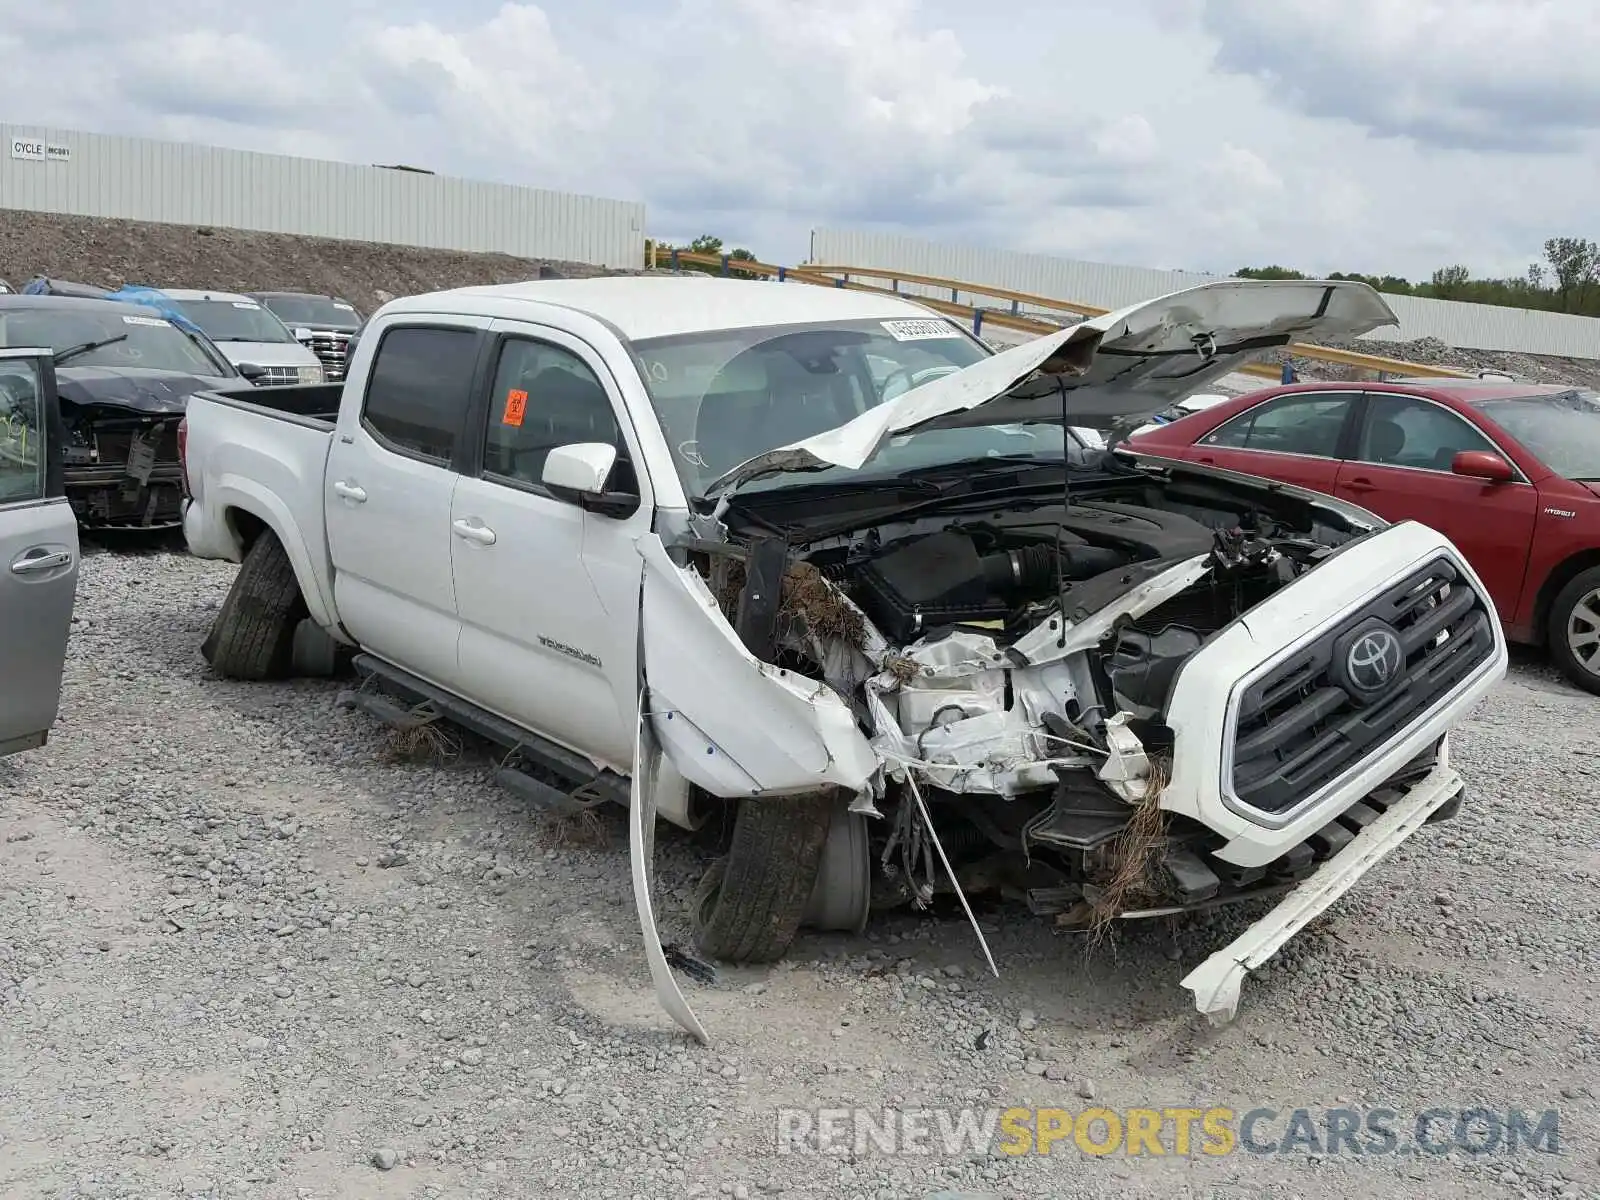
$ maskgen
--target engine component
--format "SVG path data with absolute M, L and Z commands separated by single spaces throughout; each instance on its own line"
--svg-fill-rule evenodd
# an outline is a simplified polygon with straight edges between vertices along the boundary
M 1141 559 L 1176 559 L 1209 552 L 1213 546 L 1213 529 L 1184 514 L 1136 505 L 1096 501 L 1089 503 L 1075 503 L 1065 511 L 1059 506 L 1039 508 L 1006 517 L 994 525 L 1001 534 L 1024 534 L 1053 539 L 1058 528 L 1098 546 L 1125 548 Z M 1100 569 L 1112 569 L 1117 563 Z
M 1163 708 L 1174 677 L 1184 661 L 1201 647 L 1203 638 L 1194 629 L 1178 625 L 1168 625 L 1155 634 L 1134 627 L 1120 630 L 1115 646 L 1105 660 L 1104 667 L 1118 705 L 1140 718 L 1152 718 Z
M 1003 621 L 1022 601 L 1054 592 L 1059 567 L 1063 579 L 1080 579 L 1117 568 L 1127 560 L 1118 550 L 1072 542 L 1061 542 L 1058 551 L 1052 546 L 1057 530 L 1042 530 L 1048 539 L 981 554 L 973 534 L 952 528 L 897 545 L 868 562 L 859 574 L 862 605 L 886 636 L 903 643 L 915 640 L 931 629 L 944 624 Z
M 1008 596 L 1035 588 L 1048 588 L 1056 570 L 1048 547 L 1027 546 L 981 557 L 972 537 L 954 529 L 916 539 L 870 560 L 860 575 L 864 607 L 887 636 L 901 642 L 913 641 L 930 627 L 959 622 L 1003 619 L 1012 606 Z
M 1127 824 L 1131 810 L 1104 789 L 1073 773 L 1063 774 L 1055 790 L 1051 805 L 1023 829 L 1023 845 L 1040 844 L 1073 851 L 1088 851 L 1104 845 L 1120 834 Z

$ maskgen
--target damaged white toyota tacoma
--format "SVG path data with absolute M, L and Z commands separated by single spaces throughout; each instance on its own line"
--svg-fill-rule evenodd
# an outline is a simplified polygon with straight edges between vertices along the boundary
M 1092 319 L 997 355 L 939 313 L 899 298 L 797 284 L 634 277 L 468 288 L 390 301 L 366 325 L 343 384 L 196 394 L 182 430 L 190 550 L 244 563 L 203 649 L 217 672 L 248 680 L 353 667 L 363 681 L 347 698 L 399 726 L 445 720 L 500 745 L 500 782 L 555 811 L 629 804 L 635 892 L 657 995 L 676 1021 L 704 1041 L 656 932 L 648 872 L 657 816 L 691 829 L 722 813 L 726 853 L 708 870 L 693 913 L 699 952 L 731 962 L 777 959 L 801 927 L 856 930 L 882 908 L 1002 901 L 1072 928 L 1276 895 L 1277 906 L 1182 979 L 1207 1016 L 1231 1018 L 1242 979 L 1420 825 L 1454 814 L 1464 785 L 1448 762 L 1448 730 L 1506 671 L 1506 645 L 1481 581 L 1446 537 L 1415 522 L 1392 525 L 1332 498 L 1224 471 L 1097 449 L 1262 352 L 1298 339 L 1347 340 L 1396 320 L 1376 291 L 1354 282 L 1227 280 Z

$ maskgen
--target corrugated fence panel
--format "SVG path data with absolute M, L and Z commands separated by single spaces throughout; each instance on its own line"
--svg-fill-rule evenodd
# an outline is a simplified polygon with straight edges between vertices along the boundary
M 0 208 L 231 228 L 468 251 L 486 251 L 620 267 L 642 267 L 646 211 L 641 203 L 303 158 L 47 128 L 0 125 L 8 149 L 0 159 Z
M 877 268 L 960 280 L 1108 308 L 1115 308 L 1222 277 L 1190 272 L 1107 265 L 1018 252 L 945 245 L 899 235 L 854 231 L 815 230 L 812 234 L 811 261 L 821 264 Z M 1563 314 L 1395 295 L 1384 295 L 1402 324 L 1370 334 L 1365 340 L 1393 342 L 1432 337 L 1458 348 L 1600 359 L 1600 319 Z M 948 291 L 902 283 L 901 290 L 909 294 L 950 298 Z M 960 301 L 1003 309 L 1004 301 L 961 295 Z

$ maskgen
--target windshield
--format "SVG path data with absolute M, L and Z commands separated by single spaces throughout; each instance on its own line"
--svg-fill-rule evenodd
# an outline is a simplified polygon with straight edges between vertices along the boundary
M 1556 473 L 1570 480 L 1600 481 L 1600 393 L 1576 389 L 1568 392 L 1473 401 L 1474 407 L 1496 423 Z
M 90 343 L 104 342 L 108 344 L 73 355 L 60 364 L 65 368 L 88 366 L 157 369 L 207 377 L 225 377 L 225 369 L 211 359 L 196 342 L 163 318 L 110 311 L 55 308 L 0 310 L 0 347 L 14 348 L 46 346 L 57 353 Z
M 288 326 L 305 326 L 340 329 L 354 329 L 362 318 L 353 305 L 333 298 L 314 296 L 275 296 L 264 297 L 264 304 Z
M 171 301 L 215 342 L 287 343 L 296 341 L 280 320 L 258 303 L 251 301 L 208 300 Z
M 719 475 L 752 457 L 832 429 L 901 394 L 984 359 L 991 351 L 952 323 L 937 319 L 877 320 L 711 332 L 637 341 L 632 348 L 687 491 L 698 498 Z M 886 479 L 911 471 L 1000 457 L 1061 462 L 1069 438 L 1054 425 L 995 425 L 897 436 L 861 470 L 836 469 L 775 475 L 743 486 L 743 493 L 852 479 Z M 1073 459 L 1090 460 L 1090 451 L 1075 437 Z

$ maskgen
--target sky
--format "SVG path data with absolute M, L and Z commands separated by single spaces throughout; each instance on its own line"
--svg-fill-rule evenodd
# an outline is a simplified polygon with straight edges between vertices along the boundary
M 804 259 L 811 229 L 880 229 L 947 243 L 1037 252 L 1102 262 L 1222 273 L 1267 263 L 1425 278 L 1437 267 L 1462 262 L 1477 275 L 1522 275 L 1550 236 L 1600 236 L 1600 5 L 1593 0 L 686 0 L 277 0 L 248 6 L 213 0 L 0 0 L 0 61 L 9 123 L 180 140 L 365 163 L 406 163 L 453 175 L 645 201 L 650 235 L 675 241 L 710 232 L 773 263 Z

